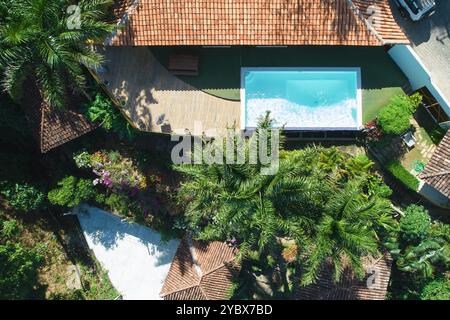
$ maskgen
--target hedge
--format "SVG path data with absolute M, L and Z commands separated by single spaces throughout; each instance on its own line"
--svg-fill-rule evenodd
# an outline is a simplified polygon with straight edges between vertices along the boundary
M 417 93 L 410 96 L 404 95 L 400 95 L 393 97 L 388 105 L 382 109 L 378 115 L 378 124 L 382 127 L 382 132 L 386 134 L 390 134 L 399 135 L 405 132 L 411 127 L 410 120 L 413 114 L 416 110 L 422 100 L 421 95 Z
M 398 160 L 392 160 L 388 162 L 386 166 L 389 172 L 400 181 L 409 188 L 414 191 L 417 191 L 420 183 L 418 179 L 413 175 L 405 168 L 402 165 Z

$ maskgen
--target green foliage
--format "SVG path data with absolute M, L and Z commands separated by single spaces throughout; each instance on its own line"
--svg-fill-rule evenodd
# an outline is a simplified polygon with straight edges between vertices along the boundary
M 118 297 L 120 295 L 112 285 L 105 270 L 96 262 L 95 271 L 83 265 L 81 267 L 81 277 L 83 285 L 83 289 L 73 290 L 63 293 L 54 293 L 49 296 L 49 299 L 54 300 L 112 300 Z
M 40 191 L 33 186 L 28 184 L 16 184 L 12 185 L 4 183 L 1 191 L 1 195 L 4 196 L 10 206 L 17 210 L 21 212 L 26 213 L 38 210 L 44 207 L 45 195 Z
M 112 0 L 81 0 L 76 3 L 80 8 L 81 28 L 66 28 L 71 22 L 67 9 L 73 2 L 69 0 L 48 1 L 44 0 L 2 0 L 0 4 L 0 10 L 2 14 L 0 18 L 0 66 L 3 70 L 1 78 L 2 86 L 12 97 L 19 97 L 26 78 L 34 79 L 45 99 L 52 107 L 64 107 L 66 93 L 74 89 L 84 88 L 86 84 L 85 67 L 96 70 L 104 60 L 101 54 L 91 49 L 88 43 L 97 42 L 101 43 L 116 27 L 104 21 Z
M 0 234 L 1 236 L 0 238 L 3 237 L 7 239 L 10 239 L 16 236 L 20 231 L 20 226 L 17 220 L 11 219 L 12 220 L 0 221 L 1 230 Z
M 374 164 L 365 154 L 361 154 L 354 157 L 350 157 L 347 161 L 345 165 L 347 171 L 349 175 L 349 176 L 354 177 L 363 176 L 367 174 L 373 165 Z
M 376 235 L 381 235 L 381 229 L 389 229 L 394 228 L 394 220 L 388 215 L 391 211 L 389 202 L 384 199 L 376 197 L 367 197 L 363 190 L 363 180 L 350 181 L 342 190 L 333 192 L 324 208 L 324 212 L 316 227 L 316 234 L 309 258 L 306 265 L 306 271 L 301 282 L 305 285 L 313 283 L 318 279 L 320 269 L 330 259 L 334 269 L 334 281 L 340 280 L 345 269 L 343 264 L 344 258 L 355 273 L 358 278 L 363 279 L 365 272 L 360 258 L 368 255 L 377 257 L 379 245 Z M 388 222 L 387 226 L 382 224 Z
M 240 286 L 238 281 L 234 279 L 233 280 L 231 286 L 227 289 L 225 297 L 225 300 L 229 300 L 233 299 L 238 291 L 238 290 Z
M 95 190 L 91 180 L 87 179 L 79 179 L 73 176 L 68 176 L 61 180 L 58 184 L 58 188 L 51 190 L 48 194 L 48 199 L 52 204 L 57 205 L 68 207 L 73 207 L 83 202 L 89 202 L 96 199 L 97 193 Z
M 91 155 L 87 152 L 85 150 L 74 155 L 73 160 L 74 158 L 75 163 L 78 168 L 91 168 L 92 163 L 91 159 Z
M 450 300 L 450 279 L 440 278 L 430 282 L 424 286 L 420 295 L 420 300 Z
M 399 161 L 395 159 L 396 160 L 390 160 L 386 165 L 386 167 L 390 173 L 404 184 L 405 186 L 414 191 L 417 191 L 420 183 L 418 179 L 402 166 L 402 165 Z
M 406 215 L 401 218 L 400 224 L 399 241 L 390 243 L 388 247 L 396 263 L 396 275 L 393 279 L 393 285 L 392 289 L 394 298 L 407 299 L 438 299 L 441 294 L 441 284 L 429 284 L 432 282 L 439 279 L 450 269 L 450 226 L 439 222 L 430 223 L 428 212 L 419 206 L 411 206 L 406 209 Z
M 397 266 L 399 270 L 406 272 L 416 273 L 425 278 L 432 277 L 440 266 L 449 265 L 449 248 L 448 244 L 440 238 L 434 239 L 427 239 L 421 242 L 417 245 L 410 245 L 405 248 L 397 258 Z
M 25 299 L 29 298 L 37 281 L 38 268 L 42 265 L 43 259 L 41 255 L 34 249 L 28 249 L 24 247 L 19 243 L 6 242 L 5 244 L 0 244 L 0 299 Z
M 120 295 L 117 291 L 112 285 L 108 277 L 107 271 L 102 268 L 98 263 L 96 266 L 96 272 L 93 272 L 84 267 L 82 268 L 82 272 L 83 282 L 85 287 L 84 294 L 84 298 L 87 300 L 112 300 L 118 297 Z
M 196 238 L 204 240 L 227 240 L 236 239 L 242 257 L 248 258 L 257 253 L 260 263 L 266 264 L 265 256 L 280 257 L 270 263 L 273 267 L 280 262 L 282 249 L 279 243 L 280 238 L 292 239 L 301 250 L 302 282 L 308 284 L 316 281 L 319 270 L 331 259 L 334 270 L 334 277 L 336 281 L 340 279 L 343 272 L 344 260 L 360 276 L 364 275 L 360 259 L 364 255 L 377 255 L 380 244 L 379 239 L 396 227 L 392 215 L 389 201 L 378 193 L 383 183 L 370 172 L 371 161 L 363 156 L 353 159 L 336 148 L 310 147 L 301 150 L 289 151 L 281 151 L 278 171 L 272 175 L 261 174 L 262 164 L 248 164 L 248 158 L 245 164 L 178 165 L 174 168 L 184 176 L 178 195 L 180 204 L 185 207 L 187 227 Z M 256 133 L 245 144 L 245 154 L 247 158 L 249 150 L 263 129 L 271 126 L 271 120 L 266 118 L 260 124 Z M 209 147 L 221 149 L 221 144 Z
M 391 134 L 398 135 L 403 133 L 407 131 L 410 127 L 410 120 L 413 114 L 416 110 L 422 100 L 421 94 L 416 93 L 411 96 L 401 95 L 396 96 L 392 98 L 389 104 L 381 110 L 378 116 L 378 123 L 381 127 L 383 133 L 387 134 Z
M 125 195 L 121 194 L 112 193 L 105 199 L 105 203 L 112 211 L 124 216 L 128 216 L 130 212 L 130 202 L 129 198 Z
M 117 107 L 115 106 L 109 98 L 101 94 L 97 94 L 94 101 L 88 104 L 87 109 L 87 115 L 91 121 L 100 123 L 101 127 L 108 131 L 112 131 L 118 134 L 120 138 L 127 138 L 128 140 L 132 140 L 135 134 L 134 129 Z
M 134 163 L 133 159 L 126 157 L 115 151 L 108 151 L 102 150 L 91 154 L 84 152 L 75 155 L 74 158 L 77 166 L 81 168 L 90 168 L 94 174 L 99 177 L 93 181 L 94 185 L 100 184 L 116 192 L 129 192 L 133 194 L 137 193 L 137 191 L 147 188 L 146 179 L 144 175 Z
M 422 206 L 415 205 L 411 205 L 405 209 L 405 215 L 400 220 L 400 235 L 402 239 L 408 243 L 418 242 L 425 239 L 427 236 L 431 225 L 430 218 L 427 210 Z

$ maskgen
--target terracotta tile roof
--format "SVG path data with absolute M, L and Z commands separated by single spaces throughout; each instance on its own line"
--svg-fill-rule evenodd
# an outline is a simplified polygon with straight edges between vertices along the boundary
M 210 242 L 199 242 L 186 237 L 181 241 L 160 294 L 165 300 L 221 300 L 227 298 L 227 291 L 231 286 L 233 277 L 238 274 L 240 268 L 235 262 L 235 257 L 236 249 L 230 247 L 226 244 L 218 241 Z
M 430 160 L 426 166 L 424 171 L 419 176 L 423 181 L 434 188 L 440 192 L 445 196 L 450 199 L 450 130 L 448 130 L 446 134 L 435 151 Z
M 367 257 L 363 259 L 363 265 L 366 271 L 366 276 L 363 281 L 356 279 L 349 270 L 345 270 L 342 280 L 338 283 L 334 283 L 332 276 L 332 271 L 331 266 L 328 266 L 319 273 L 319 278 L 316 284 L 311 285 L 304 287 L 299 287 L 295 293 L 296 299 L 305 300 L 384 300 L 386 295 L 391 273 L 392 257 L 387 253 L 377 259 Z M 370 276 L 373 275 L 374 284 L 369 288 L 366 283 Z
M 369 28 L 372 24 L 373 27 L 371 31 L 386 44 L 393 43 L 404 43 L 408 45 L 409 41 L 405 34 L 397 23 L 392 13 L 391 7 L 388 0 L 350 0 L 358 10 L 358 14 L 361 15 L 364 20 L 369 23 Z
M 115 11 L 123 27 L 107 41 L 112 45 L 141 46 L 198 45 L 352 45 L 375 46 L 393 42 L 409 43 L 406 36 L 394 20 L 388 0 L 221 0 L 116 0 Z M 367 10 L 368 6 L 377 6 L 377 19 L 371 20 Z M 378 33 L 371 25 L 369 21 L 380 21 Z
M 67 110 L 59 110 L 50 107 L 44 102 L 38 89 L 32 82 L 27 81 L 25 85 L 26 90 L 23 97 L 22 102 L 26 117 L 32 130 L 33 134 L 40 144 L 40 149 L 42 153 L 46 152 L 93 130 L 98 126 L 92 123 L 82 114 L 76 111 L 75 107 L 81 103 L 81 99 L 73 97 L 70 98 L 68 102 L 70 105 Z

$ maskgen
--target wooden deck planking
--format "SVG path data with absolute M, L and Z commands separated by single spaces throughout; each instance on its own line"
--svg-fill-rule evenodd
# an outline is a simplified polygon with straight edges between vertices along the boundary
M 108 82 L 107 86 L 113 95 L 119 100 L 124 102 L 123 107 L 125 112 L 139 129 L 152 132 L 161 132 L 161 125 L 166 121 L 173 132 L 183 132 L 187 129 L 194 134 L 201 134 L 194 131 L 194 122 L 198 121 L 202 123 L 203 132 L 214 128 L 218 130 L 218 134 L 223 134 L 226 128 L 231 126 L 235 123 L 239 129 L 240 102 L 231 101 L 215 97 L 195 88 L 169 73 L 154 57 L 149 49 L 145 47 L 106 47 L 103 53 L 107 61 L 106 66 L 106 71 L 99 74 L 100 79 Z

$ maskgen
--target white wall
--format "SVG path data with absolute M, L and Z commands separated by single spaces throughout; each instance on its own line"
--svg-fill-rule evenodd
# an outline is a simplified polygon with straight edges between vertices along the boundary
M 450 208 L 450 199 L 445 196 L 441 193 L 431 186 L 425 183 L 421 183 L 423 184 L 419 187 L 419 193 L 433 203 L 438 206 L 446 208 Z
M 413 91 L 426 86 L 431 93 L 439 103 L 445 112 L 450 116 L 450 104 L 439 89 L 433 82 L 430 72 L 428 71 L 412 48 L 408 45 L 396 45 L 390 49 L 388 53 L 410 81 Z

